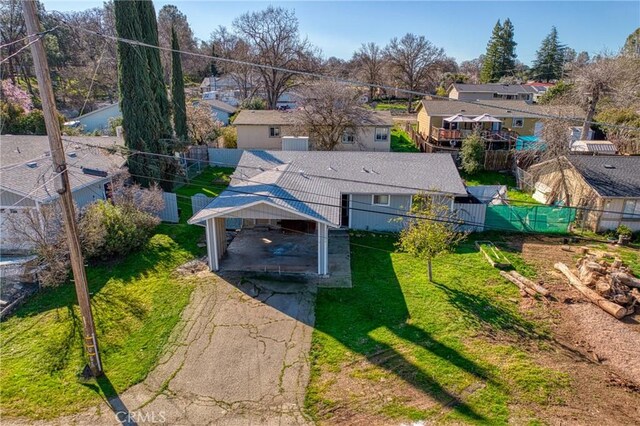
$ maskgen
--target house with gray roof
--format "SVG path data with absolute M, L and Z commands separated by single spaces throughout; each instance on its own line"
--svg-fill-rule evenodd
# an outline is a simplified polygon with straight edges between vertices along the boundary
M 242 149 L 284 150 L 288 148 L 288 137 L 307 138 L 306 150 L 314 150 L 314 145 L 313 137 L 296 128 L 295 121 L 296 110 L 241 110 L 232 123 L 237 128 L 237 148 Z M 342 142 L 335 149 L 342 151 L 379 151 L 386 152 L 390 151 L 390 130 L 393 125 L 393 119 L 389 111 L 372 111 L 358 123 L 354 132 L 343 135 Z
M 7 222 L 10 215 L 16 215 L 26 210 L 40 211 L 42 207 L 56 201 L 59 196 L 57 189 L 60 184 L 53 169 L 47 136 L 25 136 L 2 135 L 0 142 L 0 153 L 2 161 L 0 168 L 0 226 L 2 251 L 25 250 L 29 248 L 12 238 Z M 123 140 L 115 137 L 65 137 L 63 141 L 69 175 L 70 188 L 77 207 L 81 208 L 99 199 L 106 199 L 113 176 L 121 171 L 125 164 L 125 158 L 113 150 L 115 146 L 123 144 Z
M 521 84 L 502 84 L 498 83 L 478 84 L 470 84 L 452 83 L 448 90 L 448 96 L 450 99 L 467 100 L 511 100 L 534 101 L 534 96 L 541 90 L 534 86 Z
M 583 208 L 578 210 L 577 223 L 596 232 L 614 230 L 620 225 L 624 225 L 635 231 L 640 231 L 640 160 L 640 156 L 592 155 L 569 155 L 561 158 L 543 162 L 530 167 L 529 172 L 535 177 L 535 186 L 534 199 L 546 204 L 556 203 Z
M 225 218 L 241 219 L 243 229 L 259 226 L 275 227 L 283 231 L 302 230 L 307 233 L 315 233 L 318 238 L 318 275 L 328 274 L 328 230 L 337 228 L 379 231 L 399 231 L 403 226 L 402 216 L 407 214 L 411 206 L 413 196 L 419 193 L 430 193 L 441 202 L 453 205 L 455 198 L 468 195 L 450 154 L 384 153 L 374 152 L 272 151 L 244 151 L 228 188 L 190 219 L 189 224 L 206 224 L 209 264 L 212 270 L 220 269 L 220 260 L 226 249 Z

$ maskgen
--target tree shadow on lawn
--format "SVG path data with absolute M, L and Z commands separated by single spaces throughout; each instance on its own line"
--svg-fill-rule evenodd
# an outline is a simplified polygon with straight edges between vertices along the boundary
M 119 261 L 107 264 L 99 261 L 85 267 L 94 314 L 97 309 L 94 298 L 100 294 L 106 284 L 112 280 L 121 281 L 125 286 L 159 272 L 162 266 L 173 259 L 173 251 L 179 249 L 185 250 L 194 256 L 201 254 L 203 250 L 197 246 L 197 238 L 190 236 L 194 233 L 192 225 L 159 225 L 157 234 L 166 235 L 171 241 L 167 244 L 149 244 L 138 252 L 131 253 Z M 13 314 L 17 317 L 28 317 L 40 314 L 50 310 L 77 305 L 77 298 L 73 281 L 68 281 L 60 286 L 52 288 L 46 288 L 37 293 Z M 200 233 L 205 232 L 197 228 Z

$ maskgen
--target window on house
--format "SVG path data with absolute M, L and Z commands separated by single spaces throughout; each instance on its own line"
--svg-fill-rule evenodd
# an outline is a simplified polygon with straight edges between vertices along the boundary
M 524 119 L 522 118 L 513 118 L 512 123 L 512 127 L 515 128 L 522 128 L 524 125 Z
M 269 137 L 280 137 L 280 127 L 270 127 L 269 130 Z
M 627 200 L 624 202 L 623 215 L 623 219 L 640 219 L 640 217 L 636 216 L 636 210 L 637 200 Z
M 375 205 L 379 205 L 388 206 L 390 201 L 390 196 L 385 194 L 374 194 L 372 198 L 372 204 Z
M 493 98 L 500 98 L 501 96 L 501 95 L 497 93 L 493 93 Z
M 384 141 L 388 140 L 389 134 L 389 129 L 385 127 L 379 127 L 375 128 L 375 141 Z
M 344 133 L 342 137 L 342 143 L 345 144 L 353 144 L 355 141 L 355 134 L 352 132 L 348 131 Z

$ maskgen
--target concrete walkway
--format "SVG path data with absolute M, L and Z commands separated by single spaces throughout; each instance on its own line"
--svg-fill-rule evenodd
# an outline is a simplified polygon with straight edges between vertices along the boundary
M 193 293 L 191 302 L 183 314 L 183 321 L 174 333 L 171 352 L 167 353 L 145 381 L 131 388 L 107 404 L 79 415 L 57 420 L 53 424 L 112 425 L 159 424 L 180 425 L 305 425 L 310 423 L 302 411 L 309 374 L 309 354 L 314 317 L 315 285 L 296 282 L 268 282 L 236 277 L 220 278 L 207 272 L 208 277 Z

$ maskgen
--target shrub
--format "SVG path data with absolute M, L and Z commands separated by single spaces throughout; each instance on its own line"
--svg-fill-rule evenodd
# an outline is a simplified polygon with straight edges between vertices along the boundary
M 88 258 L 107 258 L 115 256 L 122 256 L 142 247 L 152 235 L 154 229 L 160 222 L 159 218 L 130 206 L 118 205 L 103 201 L 98 201 L 86 209 L 80 221 L 80 225 L 83 247 Z
M 465 172 L 471 175 L 481 171 L 484 169 L 484 162 L 485 150 L 484 143 L 478 134 L 474 133 L 463 140 L 461 151 L 462 167 Z
M 627 237 L 631 237 L 632 235 L 632 230 L 628 227 L 625 225 L 619 225 L 617 229 L 616 230 L 617 235 L 619 235 Z
M 237 131 L 235 127 L 228 126 L 223 128 L 222 127 L 223 148 L 237 148 Z

